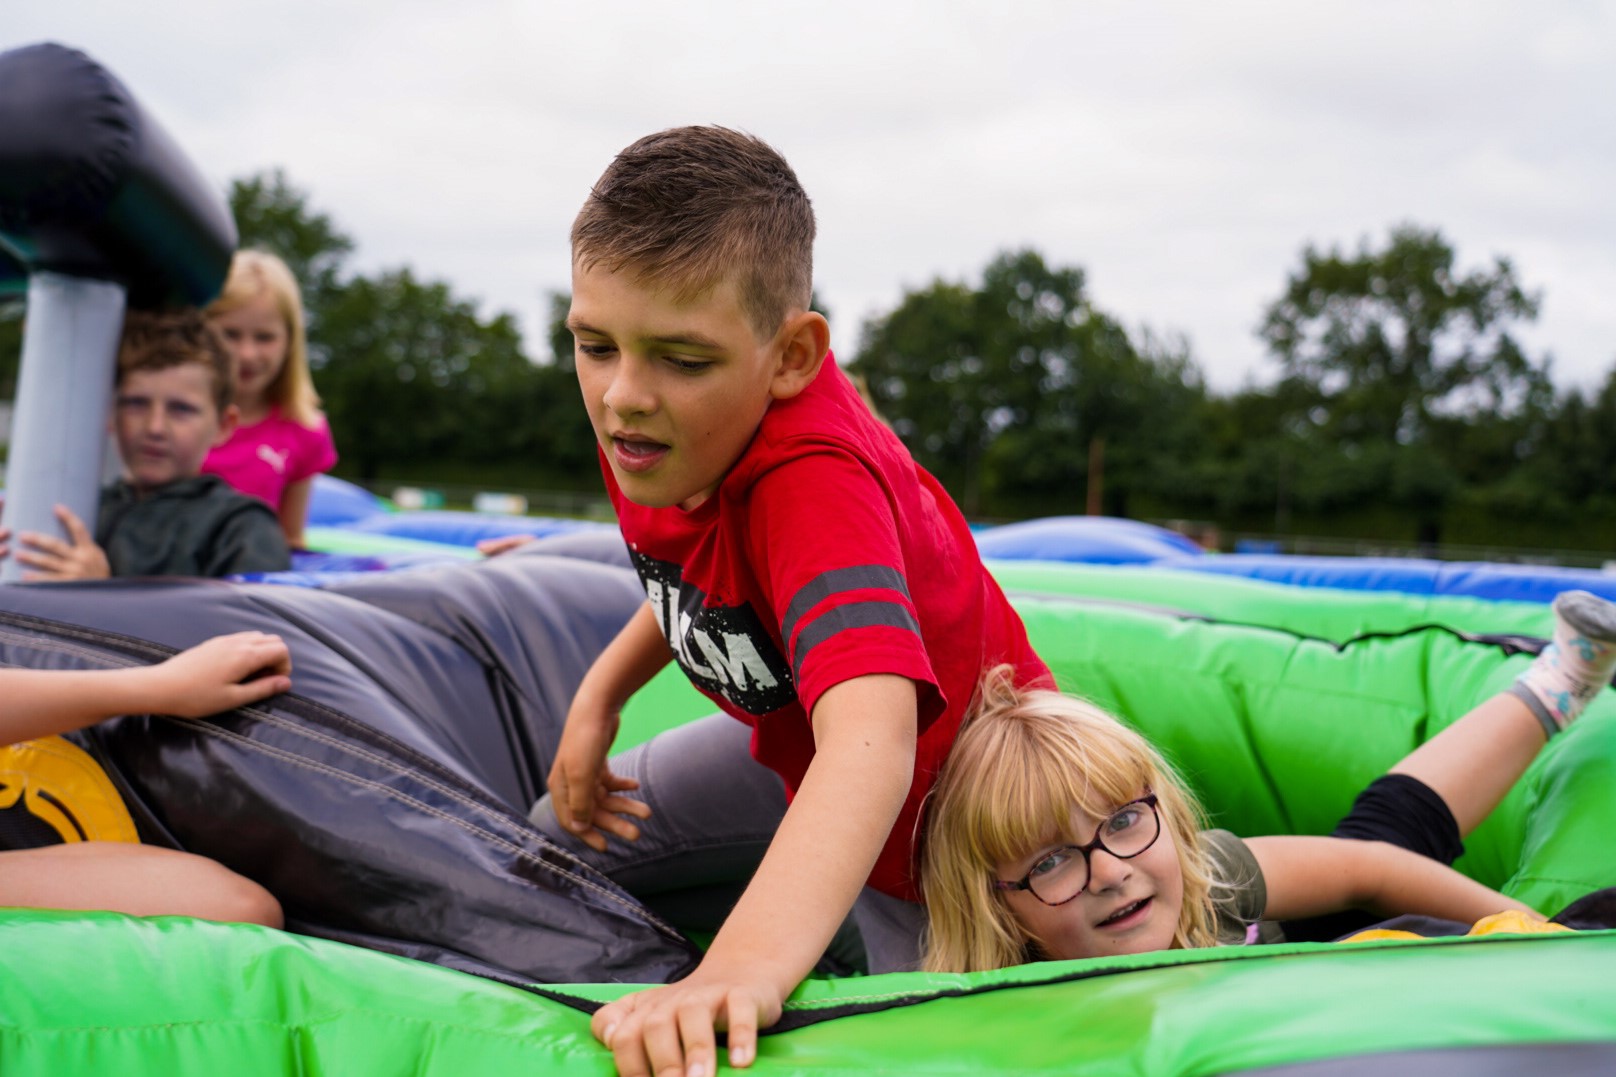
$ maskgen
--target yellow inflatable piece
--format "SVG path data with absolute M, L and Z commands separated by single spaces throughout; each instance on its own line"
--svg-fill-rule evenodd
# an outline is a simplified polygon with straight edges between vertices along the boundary
M 0 811 L 11 811 L 21 802 L 23 810 L 52 829 L 63 843 L 98 841 L 140 842 L 135 825 L 117 790 L 93 757 L 58 735 L 0 747 Z
M 1523 934 L 1564 932 L 1573 930 L 1561 924 L 1551 923 L 1518 910 L 1506 910 L 1478 920 L 1467 933 L 1466 937 L 1482 936 L 1494 934 Z M 1418 939 L 1424 937 L 1408 931 L 1384 929 L 1370 929 L 1356 933 L 1341 941 L 1345 943 L 1391 940 Z

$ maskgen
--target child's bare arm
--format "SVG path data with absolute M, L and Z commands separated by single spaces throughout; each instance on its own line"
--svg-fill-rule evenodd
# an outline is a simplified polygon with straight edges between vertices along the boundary
M 535 536 L 524 534 L 515 534 L 480 540 L 476 544 L 477 551 L 486 557 L 495 557 L 536 541 Z
M 1325 914 L 1356 907 L 1386 916 L 1421 914 L 1469 923 L 1506 909 L 1536 912 L 1524 904 L 1471 879 L 1437 861 L 1387 843 L 1327 837 L 1273 836 L 1247 840 L 1264 874 L 1268 895 L 1266 919 L 1291 919 Z
M 305 532 L 309 506 L 312 494 L 312 477 L 289 483 L 283 492 L 278 517 L 289 549 L 305 549 Z
M 0 695 L 7 703 L 0 715 L 0 742 L 12 743 L 81 728 L 112 716 L 130 713 L 157 713 L 196 718 L 242 706 L 290 689 L 290 659 L 284 643 L 276 636 L 260 632 L 245 632 L 214 638 L 152 666 L 97 671 L 12 669 L 0 670 Z
M 840 683 L 823 694 L 812 715 L 817 753 L 759 869 L 698 968 L 681 982 L 628 996 L 598 1011 L 591 1029 L 612 1051 L 622 1077 L 669 1072 L 716 1073 L 715 1028 L 728 1029 L 730 1065 L 748 1066 L 755 1057 L 757 1029 L 776 1022 L 785 998 L 813 967 L 862 888 L 900 810 L 913 778 L 918 699 L 913 681 L 892 675 L 871 675 Z
M 652 605 L 647 601 L 635 614 L 590 667 L 574 696 L 548 779 L 548 791 L 558 822 L 596 850 L 605 851 L 607 832 L 629 841 L 638 838 L 639 829 L 622 814 L 649 818 L 649 810 L 642 802 L 612 795 L 638 786 L 637 782 L 612 775 L 607 767 L 607 757 L 620 725 L 620 711 L 630 696 L 670 662 L 673 656 L 659 626 Z

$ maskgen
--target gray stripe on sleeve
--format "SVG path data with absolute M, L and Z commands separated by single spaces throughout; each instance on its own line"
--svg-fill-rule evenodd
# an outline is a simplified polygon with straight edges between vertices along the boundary
M 920 635 L 918 625 L 908 607 L 894 601 L 865 601 L 842 606 L 829 610 L 803 629 L 794 652 L 793 675 L 800 682 L 802 666 L 808 654 L 814 647 L 844 630 L 863 627 L 882 626 L 904 629 Z
M 797 624 L 812 607 L 835 593 L 859 589 L 880 588 L 894 590 L 906 598 L 910 597 L 905 578 L 895 569 L 886 565 L 860 565 L 826 571 L 805 584 L 790 601 L 781 625 L 782 639 L 788 647 Z

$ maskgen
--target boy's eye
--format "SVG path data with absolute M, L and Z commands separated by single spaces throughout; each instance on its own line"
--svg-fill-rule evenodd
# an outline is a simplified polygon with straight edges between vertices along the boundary
M 611 354 L 614 349 L 610 345 L 576 341 L 575 346 L 577 354 L 590 358 L 602 358 Z
M 711 360 L 697 360 L 674 356 L 666 356 L 666 362 L 677 370 L 684 373 L 699 373 L 713 365 Z

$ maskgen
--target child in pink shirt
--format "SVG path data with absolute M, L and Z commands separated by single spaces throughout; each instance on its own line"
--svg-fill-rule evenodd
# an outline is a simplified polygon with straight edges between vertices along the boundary
M 329 469 L 338 458 L 310 376 L 300 293 L 295 277 L 280 258 L 262 251 L 246 250 L 236 253 L 222 294 L 207 310 L 209 321 L 221 334 L 235 362 L 236 386 L 235 402 L 242 418 L 230 439 L 210 452 L 201 471 L 222 477 L 237 489 L 266 501 L 277 512 L 289 547 L 302 548 L 313 476 Z

